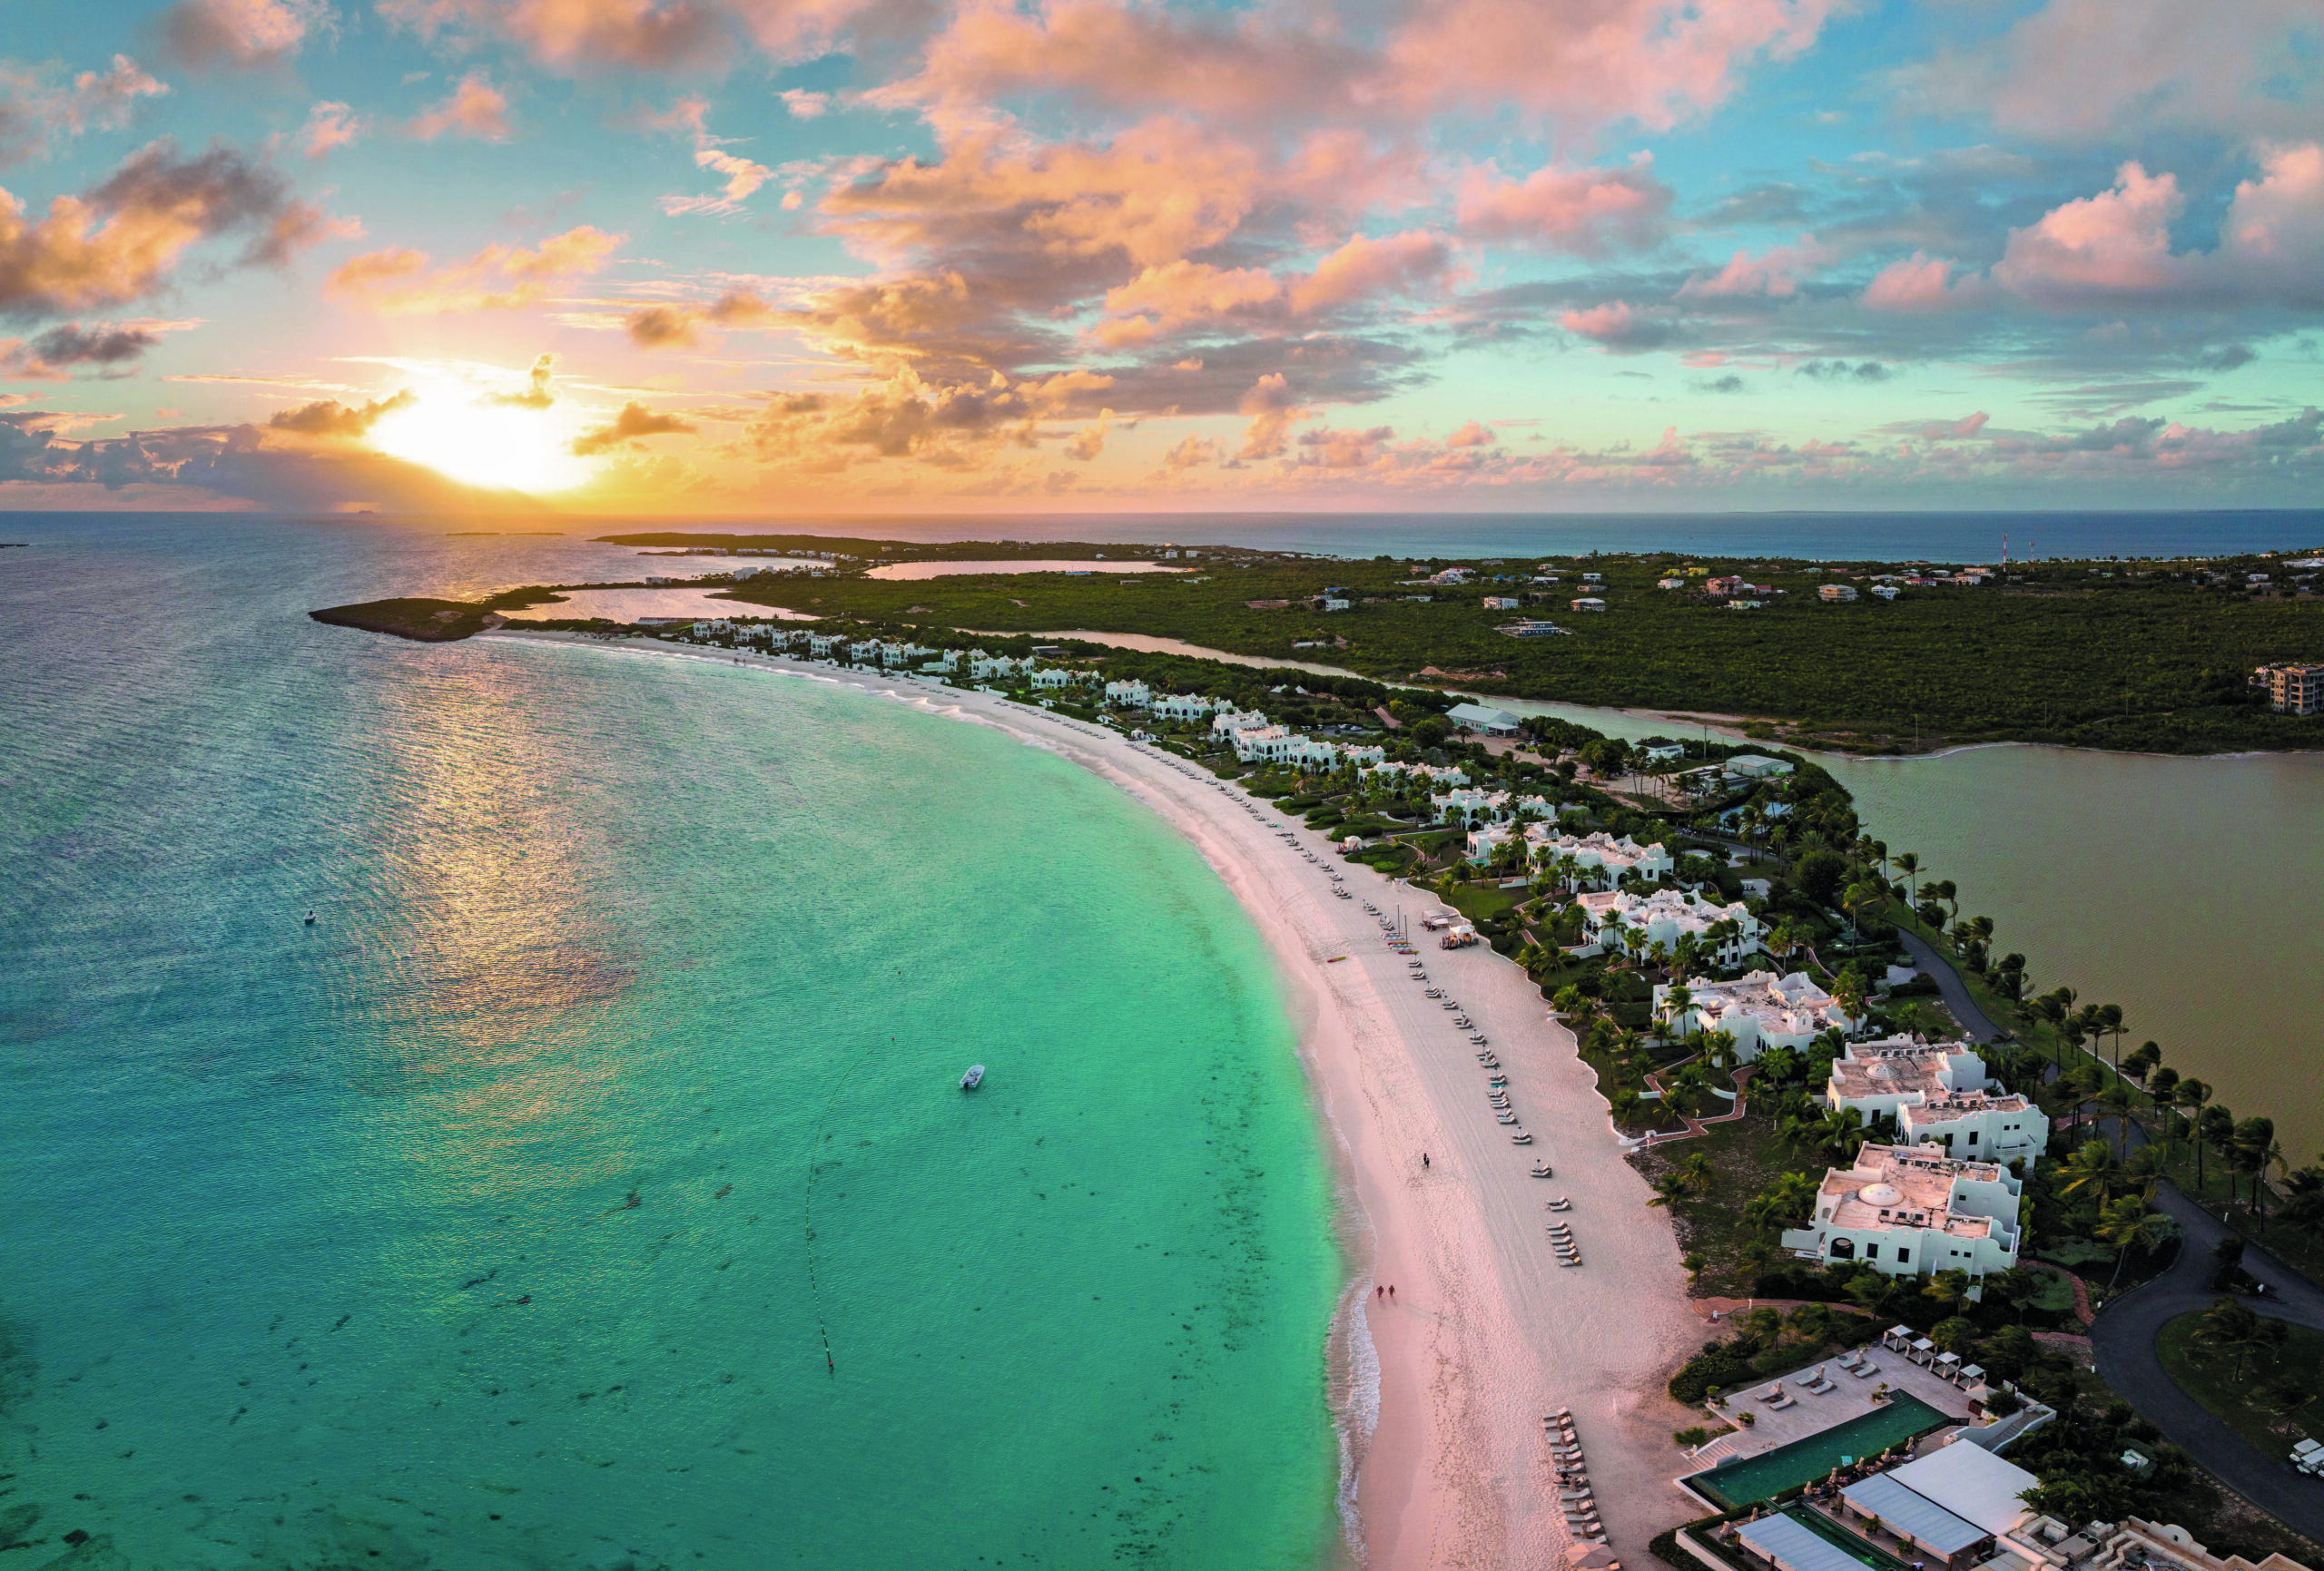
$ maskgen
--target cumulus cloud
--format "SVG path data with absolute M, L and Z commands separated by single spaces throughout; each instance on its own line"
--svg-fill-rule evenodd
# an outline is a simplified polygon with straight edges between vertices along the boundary
M 361 254 L 335 270 L 327 280 L 326 291 L 335 299 L 385 315 L 430 314 L 515 309 L 532 304 L 567 280 L 598 271 L 626 237 L 584 225 L 544 240 L 536 248 L 488 245 L 467 261 L 432 270 L 428 253 L 403 247 Z
M 1862 298 L 1864 305 L 1876 310 L 1904 313 L 1929 313 L 1958 309 L 1979 304 L 1988 297 L 1984 278 L 1973 273 L 1953 277 L 1958 264 L 1948 259 L 1929 256 L 1925 251 L 1915 251 L 1911 257 L 1888 265 L 1874 277 Z
M 2190 6 L 2174 0 L 2047 0 L 1996 39 L 1981 39 L 1974 50 L 1947 51 L 1897 74 L 1897 84 L 1908 105 L 1955 116 L 1965 108 L 1984 113 L 2005 130 L 2042 137 L 2095 140 L 2115 135 L 2127 124 L 2191 127 L 2233 136 L 2313 136 L 2324 128 L 2324 58 L 2316 48 L 2318 15 L 2312 0 L 2240 0 L 2229 6 Z
M 1865 360 L 1853 363 L 1835 358 L 1804 362 L 1796 368 L 1796 373 L 1816 380 L 1845 380 L 1861 383 L 1878 383 L 1887 380 L 1891 374 L 1887 367 L 1879 361 Z
M 1689 279 L 1679 290 L 1681 297 L 1728 299 L 1756 297 L 1784 299 L 1797 295 L 1802 279 L 1836 260 L 1837 252 L 1817 243 L 1812 235 L 1803 236 L 1796 246 L 1772 248 L 1756 258 L 1738 248 L 1722 270 L 1709 277 L 1697 276 Z
M 379 13 L 427 40 L 470 45 L 492 39 L 515 44 L 542 66 L 575 75 L 614 70 L 670 71 L 731 63 L 739 44 L 753 44 L 772 58 L 784 62 L 815 57 L 841 41 L 862 13 L 876 9 L 876 0 L 378 0 Z
M 642 349 L 690 347 L 697 343 L 704 327 L 745 328 L 765 324 L 775 316 L 774 309 L 753 290 L 736 289 L 722 296 L 706 307 L 685 305 L 655 305 L 636 309 L 625 317 L 624 327 L 633 343 Z
M 529 370 L 526 386 L 518 391 L 487 395 L 478 401 L 490 405 L 542 410 L 550 407 L 556 401 L 552 381 L 556 358 L 555 354 L 544 353 L 537 357 Z
M 570 449 L 578 457 L 592 457 L 624 447 L 635 447 L 637 438 L 655 435 L 694 432 L 698 427 L 672 413 L 655 411 L 635 401 L 626 403 L 612 422 L 589 428 L 574 440 Z
M 1443 275 L 1451 264 L 1450 248 L 1441 237 L 1421 231 L 1412 231 L 1379 239 L 1357 235 L 1322 259 L 1312 273 L 1291 288 L 1290 303 L 1296 312 L 1310 313 L 1357 301 L 1381 293 L 1400 291 Z
M 1627 166 L 1612 169 L 1571 169 L 1545 166 L 1521 181 L 1501 181 L 1492 164 L 1470 171 L 1463 179 L 1458 198 L 1457 221 L 1462 232 L 1477 239 L 1529 243 L 1594 258 L 1620 249 L 1647 249 L 1661 241 L 1673 198 L 1671 190 L 1654 177 L 1651 154 L 1642 154 Z
M 1285 450 L 1286 435 L 1291 426 L 1307 416 L 1307 411 L 1295 404 L 1282 373 L 1268 373 L 1253 385 L 1241 400 L 1239 412 L 1249 419 L 1236 460 L 1248 462 L 1280 457 Z
M 326 438 L 357 438 L 366 436 L 382 417 L 415 404 L 416 395 L 407 388 L 386 398 L 348 405 L 330 398 L 314 401 L 275 412 L 267 422 L 271 428 L 300 436 Z
M 1099 457 L 1104 449 L 1113 418 L 1113 411 L 1109 408 L 1101 408 L 1096 420 L 1086 426 L 1065 444 L 1063 450 L 1065 457 L 1076 462 L 1088 462 Z
M 1561 313 L 1559 325 L 1566 331 L 1590 339 L 1615 353 L 1637 353 L 1660 346 L 1672 335 L 1668 320 L 1634 309 L 1626 301 L 1619 299 L 1586 309 L 1570 309 Z
M 47 74 L 0 61 L 0 168 L 45 155 L 56 142 L 98 130 L 118 130 L 129 125 L 139 100 L 168 93 L 169 88 L 123 54 L 115 54 L 107 72 L 83 71 L 65 83 L 54 83 Z
M 320 160 L 338 148 L 352 145 L 369 128 L 368 123 L 345 103 L 324 101 L 312 104 L 306 123 L 294 138 L 309 160 Z
M 798 89 L 787 89 L 778 95 L 793 119 L 809 120 L 818 118 L 826 113 L 830 105 L 830 96 L 826 93 Z
M 16 380 L 68 379 L 77 368 L 88 368 L 105 378 L 131 375 L 146 351 L 158 345 L 168 324 L 83 325 L 74 322 L 57 325 L 27 341 L 0 340 L 0 372 Z
M 2044 215 L 2034 226 L 2012 231 L 2004 256 L 1993 270 L 1994 279 L 2014 292 L 2045 304 L 2073 303 L 2100 294 L 2159 291 L 2184 280 L 2184 265 L 2171 254 L 2170 226 L 2184 211 L 2185 201 L 2172 174 L 2151 175 L 2134 161 L 2122 165 L 2112 190 L 2065 203 Z
M 171 56 L 187 67 L 248 70 L 275 66 L 297 55 L 310 33 L 328 23 L 330 14 L 326 0 L 182 0 L 162 11 L 156 25 Z
M 1454 449 L 1491 446 L 1495 439 L 1492 432 L 1480 422 L 1471 421 L 1462 426 L 1445 439 L 1445 447 Z
M 508 98 L 491 84 L 487 73 L 479 68 L 468 71 L 451 94 L 410 121 L 406 131 L 417 140 L 431 140 L 448 134 L 469 139 L 497 142 L 508 139 L 512 130 L 507 115 Z
M 231 235 L 249 237 L 237 264 L 276 264 L 331 231 L 333 223 L 314 208 L 292 199 L 281 175 L 222 144 L 191 159 L 179 157 L 174 143 L 164 138 L 134 153 L 101 184 L 84 194 L 54 197 L 44 218 L 28 221 L 24 201 L 0 190 L 0 316 L 62 315 L 136 300 L 160 290 L 184 251 L 201 241 Z

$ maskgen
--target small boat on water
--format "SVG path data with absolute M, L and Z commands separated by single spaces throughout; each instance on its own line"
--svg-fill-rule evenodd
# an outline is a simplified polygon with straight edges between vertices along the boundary
M 978 1088 L 986 1073 L 984 1065 L 977 1065 L 970 1067 L 961 1078 L 960 1084 L 963 1091 L 972 1091 Z
M 304 918 L 304 925 L 315 925 L 317 918 L 317 913 L 310 909 Z

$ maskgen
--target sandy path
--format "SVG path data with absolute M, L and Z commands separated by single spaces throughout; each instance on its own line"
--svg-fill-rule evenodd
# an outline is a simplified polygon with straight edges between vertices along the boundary
M 746 664 L 855 685 L 954 717 L 993 725 L 1084 766 L 1138 796 L 1198 847 L 1266 937 L 1284 977 L 1306 1061 L 1362 1217 L 1372 1256 L 1356 1309 L 1380 1362 L 1377 1415 L 1352 1412 L 1362 1558 L 1376 1570 L 1562 1567 L 1568 1540 L 1541 1427 L 1544 1409 L 1571 1407 L 1611 1545 L 1628 1566 L 1645 1566 L 1649 1538 L 1697 1513 L 1669 1481 L 1683 1464 L 1669 1430 L 1690 1420 L 1659 1389 L 1669 1369 L 1701 1339 L 1670 1226 L 1614 1143 L 1592 1075 L 1521 969 L 1484 948 L 1444 952 L 1413 923 L 1429 983 L 1417 982 L 1362 902 L 1416 917 L 1440 908 L 1432 897 L 1330 856 L 1323 838 L 1227 790 L 1203 770 L 1105 731 L 971 691 L 756 656 Z M 1486 1103 L 1486 1070 L 1427 986 L 1442 986 L 1493 1043 L 1531 1147 L 1515 1147 Z M 1561 1268 L 1546 1237 L 1548 1197 L 1563 1194 L 1584 1266 Z M 734 657 L 639 640 L 606 646 L 733 664 Z M 1313 865 L 1279 836 L 1278 824 L 1320 859 Z M 510 633 L 487 636 L 571 642 L 572 634 Z M 1536 1158 L 1554 1166 L 1553 1180 L 1530 1176 Z M 1334 870 L 1356 898 L 1331 896 Z M 1374 1283 L 1396 1287 L 1393 1301 L 1374 1295 Z

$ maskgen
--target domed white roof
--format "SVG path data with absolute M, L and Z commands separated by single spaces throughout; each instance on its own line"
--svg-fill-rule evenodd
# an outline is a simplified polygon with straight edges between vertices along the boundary
M 1878 1207 L 1892 1207 L 1901 1203 L 1903 1196 L 1896 1187 L 1884 1182 L 1868 1185 L 1859 1191 L 1858 1198 L 1866 1203 Z

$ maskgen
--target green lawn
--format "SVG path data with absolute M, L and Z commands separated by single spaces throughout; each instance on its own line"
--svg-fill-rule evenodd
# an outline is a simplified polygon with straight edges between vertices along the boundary
M 1491 884 L 1462 884 L 1454 886 L 1446 902 L 1472 921 L 1496 918 L 1531 897 L 1527 889 L 1504 889 Z
M 2168 1321 L 2158 1339 L 2158 1352 L 2166 1369 L 2181 1388 L 2265 1455 L 2280 1459 L 2289 1458 L 2294 1439 L 2324 1434 L 2324 1399 L 2316 1395 L 2324 1386 L 2324 1333 L 2292 1326 L 2290 1339 L 2275 1356 L 2263 1348 L 2245 1351 L 2238 1376 L 2236 1350 L 2208 1346 L 2197 1338 L 2205 1316 L 2198 1311 Z M 2309 1393 L 2309 1400 L 2286 1416 L 2265 1410 L 2255 1402 L 2255 1392 L 2277 1379 L 2288 1379 Z

